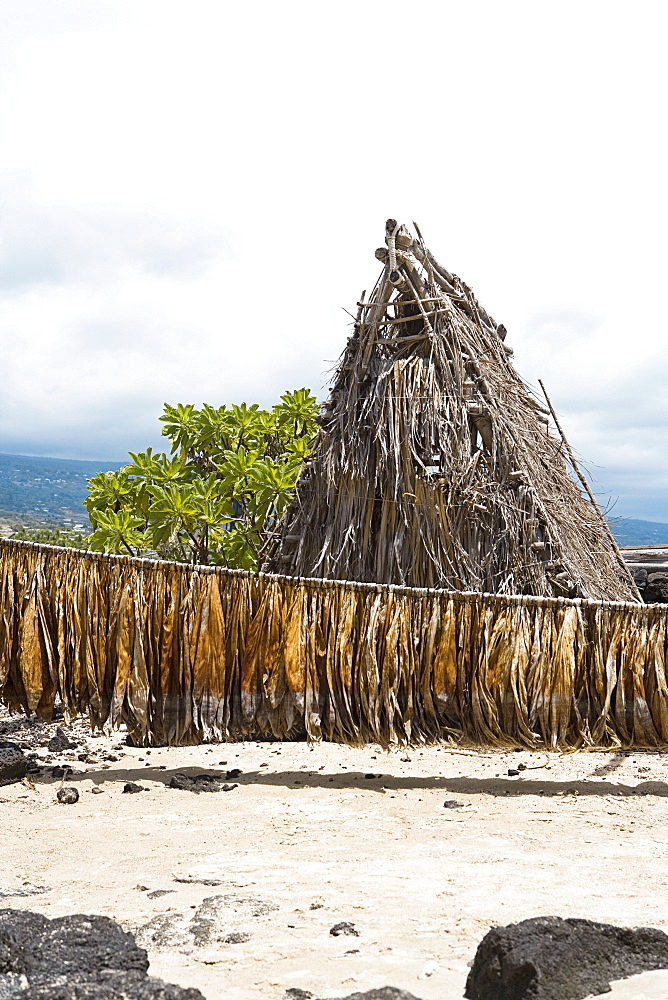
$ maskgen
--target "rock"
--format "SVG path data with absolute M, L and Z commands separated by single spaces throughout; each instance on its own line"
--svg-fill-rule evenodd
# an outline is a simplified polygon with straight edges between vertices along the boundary
M 29 761 L 18 744 L 7 741 L 0 741 L 0 786 L 6 785 L 20 780 L 27 775 L 29 767 Z
M 41 774 L 41 768 L 38 761 L 38 753 L 32 753 L 27 755 L 28 767 L 28 774 Z
M 39 914 L 24 911 L 0 909 L 0 996 L 12 1000 L 205 1000 L 199 991 L 166 984 L 147 975 L 148 961 L 145 951 L 136 945 L 131 935 L 126 933 L 109 917 L 76 914 L 50 920 Z
M 159 914 L 137 930 L 136 935 L 140 944 L 151 949 L 187 949 L 193 947 L 210 947 L 219 944 L 235 944 L 249 940 L 253 931 L 259 926 L 262 917 L 279 909 L 275 903 L 256 897 L 225 894 L 205 898 L 192 914 L 189 910 L 185 913 L 171 912 Z
M 510 768 L 507 772 L 508 776 L 518 776 L 520 772 L 516 769 Z
M 74 769 L 66 765 L 62 766 L 56 765 L 52 767 L 50 773 L 53 778 L 62 779 L 66 778 L 69 775 L 74 773 Z M 78 769 L 76 773 L 82 773 Z
M 24 716 L 5 718 L 0 719 L 0 740 L 4 737 L 10 736 L 14 737 L 23 732 L 26 728 L 31 727 L 31 721 Z
M 151 977 L 139 977 L 135 974 L 120 972 L 109 973 L 101 972 L 97 977 L 71 984 L 61 977 L 56 982 L 20 987 L 21 977 L 13 990 L 1 993 L 2 1000 L 205 1000 L 199 990 L 165 983 L 159 979 Z M 6 977 L 13 980 L 18 977 Z
M 18 743 L 22 750 L 34 750 L 46 746 L 52 734 L 52 727 L 46 723 L 41 723 L 31 717 L 20 716 L 20 717 L 5 718 L 0 721 L 0 740 L 9 738 Z
M 123 793 L 129 794 L 133 794 L 149 790 L 145 787 L 133 782 L 126 782 L 123 789 Z
M 168 787 L 182 790 L 186 790 L 197 793 L 204 792 L 217 792 L 221 790 L 227 791 L 236 786 L 231 786 L 223 787 L 222 780 L 220 776 L 208 774 L 202 774 L 191 776 L 177 772 L 172 778 Z
M 226 772 L 226 779 L 228 780 L 233 779 L 238 777 L 242 772 L 239 768 L 234 768 Z
M 640 591 L 644 590 L 647 584 L 648 576 L 648 572 L 646 568 L 641 567 L 633 569 L 632 574 L 637 587 Z
M 289 988 L 285 991 L 284 1000 L 312 1000 L 315 996 L 313 993 L 299 988 Z
M 175 892 L 175 890 L 169 890 L 157 889 L 147 893 L 147 899 L 157 899 L 162 897 L 168 894 Z M 146 887 L 138 887 L 141 891 L 146 891 Z
M 648 573 L 647 582 L 643 594 L 643 598 L 646 603 L 668 603 L 668 573 L 664 572 Z
M 466 984 L 465 997 L 469 1000 L 581 1000 L 591 994 L 603 993 L 610 989 L 610 982 L 646 971 L 668 968 L 668 935 L 653 928 L 627 929 L 576 918 L 538 917 L 488 931 L 479 945 Z
M 189 933 L 189 923 L 186 915 L 176 912 L 159 913 L 143 925 L 135 928 L 135 937 L 139 944 L 151 950 L 189 950 L 192 946 L 193 940 Z
M 31 982 L 44 982 L 59 976 L 76 978 L 109 969 L 146 973 L 149 965 L 145 950 L 137 947 L 131 935 L 127 934 L 110 918 L 101 916 L 71 915 L 50 920 L 42 915 L 30 911 L 0 910 L 0 934 L 6 935 L 6 939 L 14 941 L 20 950 L 23 972 Z
M 57 727 L 55 736 L 54 736 L 48 741 L 47 746 L 48 750 L 52 752 L 58 752 L 70 749 L 75 749 L 79 744 L 71 741 L 65 732 L 61 727 Z
M 444 800 L 443 807 L 447 809 L 458 809 L 463 807 L 464 803 L 454 799 Z
M 354 936 L 359 936 L 359 932 L 353 923 L 344 921 L 336 924 L 330 929 L 330 935 L 335 936 L 343 935 Z
M 174 876 L 174 881 L 178 883 L 187 884 L 199 884 L 211 887 L 216 887 L 224 884 L 223 880 L 217 879 L 197 878 L 188 876 L 184 877 L 180 877 Z
M 368 991 L 363 993 L 357 992 L 344 997 L 334 998 L 334 1000 L 420 1000 L 412 994 L 398 988 L 386 986 Z
M 32 886 L 28 885 L 13 889 L 0 887 L 0 898 L 17 897 L 27 897 L 33 895 L 40 895 L 50 891 L 50 888 L 45 886 Z
M 233 790 L 238 787 L 238 784 L 234 783 L 230 784 L 226 783 L 222 785 L 222 789 L 220 789 L 224 792 L 227 792 Z
M 66 730 L 62 725 L 56 726 L 51 722 L 41 721 L 34 716 L 17 716 L 5 717 L 4 712 L 0 719 L 0 741 L 7 740 L 17 743 L 24 752 L 33 751 L 43 751 L 53 740 L 54 752 L 61 750 L 71 750 L 78 746 L 80 751 L 86 748 L 86 738 L 89 734 L 89 726 L 85 721 L 73 722 Z
M 58 802 L 62 804 L 74 804 L 79 801 L 79 793 L 77 789 L 73 787 L 65 787 L 58 790 L 56 796 Z
M 251 939 L 251 935 L 249 932 L 233 931 L 223 937 L 223 942 L 227 944 L 234 944 L 243 943 Z

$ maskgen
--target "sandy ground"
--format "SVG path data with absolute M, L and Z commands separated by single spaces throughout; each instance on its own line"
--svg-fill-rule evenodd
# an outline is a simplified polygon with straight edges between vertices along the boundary
M 199 987 L 209 1000 L 280 1000 L 291 986 L 328 998 L 383 985 L 401 986 L 423 1000 L 459 1000 L 477 944 L 489 927 L 543 914 L 584 917 L 630 926 L 651 925 L 668 931 L 668 756 L 654 753 L 579 753 L 566 756 L 525 752 L 459 752 L 437 747 L 405 750 L 355 749 L 328 744 L 254 742 L 147 751 L 120 745 L 122 736 L 88 738 L 88 763 L 77 760 L 80 750 L 48 754 L 49 764 L 70 762 L 84 772 L 66 780 L 81 792 L 77 805 L 58 805 L 55 796 L 61 784 L 46 768 L 30 782 L 0 788 L 0 906 L 37 910 L 50 917 L 72 912 L 106 913 L 133 931 L 147 924 L 186 928 L 178 941 L 149 947 L 152 973 L 172 982 Z M 199 944 L 186 927 L 203 900 L 222 895 L 232 933 L 230 943 Z M 196 794 L 167 787 L 173 773 L 224 772 L 234 767 L 242 770 L 232 791 Z M 667 1000 L 668 972 L 653 972 L 615 986 L 609 1000 Z M 332 936 L 329 929 L 341 921 L 352 922 L 359 936 Z M 123 794 L 125 781 L 141 782 L 148 792 Z M 454 799 L 462 806 L 446 809 L 443 802 Z M 519 776 L 507 774 L 525 764 Z

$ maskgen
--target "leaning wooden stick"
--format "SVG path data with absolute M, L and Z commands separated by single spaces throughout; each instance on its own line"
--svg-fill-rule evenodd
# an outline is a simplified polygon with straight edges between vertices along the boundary
M 572 466 L 589 497 L 601 520 L 620 565 L 629 580 L 630 587 L 638 600 L 642 600 L 633 576 L 620 551 L 616 540 L 592 490 L 586 478 L 580 469 L 576 459 L 557 416 L 552 403 L 541 379 L 537 379 L 554 421 L 570 460 Z

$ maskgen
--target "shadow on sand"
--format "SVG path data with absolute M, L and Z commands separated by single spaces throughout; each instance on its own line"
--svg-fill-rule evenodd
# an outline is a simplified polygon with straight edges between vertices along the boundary
M 482 778 L 426 776 L 395 776 L 374 772 L 373 778 L 358 771 L 339 771 L 332 773 L 302 771 L 246 771 L 227 779 L 228 770 L 193 766 L 161 769 L 156 767 L 118 767 L 106 769 L 92 769 L 66 777 L 66 784 L 76 785 L 79 780 L 90 780 L 100 785 L 112 782 L 161 782 L 168 785 L 175 774 L 198 775 L 202 774 L 213 775 L 222 781 L 232 781 L 242 787 L 247 785 L 274 786 L 298 789 L 319 788 L 334 790 L 362 788 L 372 792 L 381 793 L 394 791 L 433 790 L 455 794 L 487 794 L 493 796 L 555 796 L 576 793 L 580 796 L 640 796 L 647 795 L 668 797 L 668 783 L 656 780 L 641 781 L 636 785 L 600 780 L 604 771 L 615 769 L 612 760 L 609 765 L 595 770 L 593 777 L 558 781 L 547 778 L 527 777 L 527 770 L 517 777 Z M 62 778 L 53 778 L 48 770 L 40 776 L 31 776 L 36 784 L 61 784 Z

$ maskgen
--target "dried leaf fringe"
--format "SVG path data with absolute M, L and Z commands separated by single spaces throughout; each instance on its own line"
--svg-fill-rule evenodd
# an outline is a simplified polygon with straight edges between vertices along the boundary
M 0 701 L 13 710 L 49 718 L 57 696 L 70 716 L 86 715 L 94 727 L 127 725 L 136 743 L 170 745 L 261 736 L 331 740 L 351 744 L 457 740 L 486 745 L 558 748 L 584 746 L 665 747 L 668 743 L 668 607 L 632 604 L 436 590 L 278 576 L 96 554 L 5 539 L 0 546 Z

